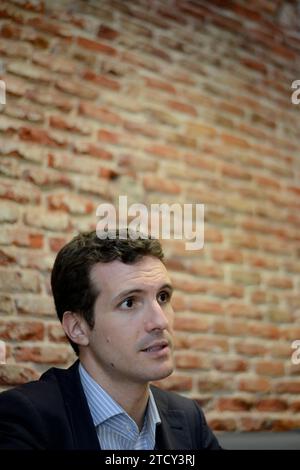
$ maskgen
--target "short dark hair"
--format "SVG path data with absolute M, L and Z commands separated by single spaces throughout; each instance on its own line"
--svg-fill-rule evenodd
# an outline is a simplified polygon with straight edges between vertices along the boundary
M 59 251 L 55 260 L 51 276 L 51 286 L 58 318 L 62 322 L 64 311 L 70 311 L 75 312 L 81 315 L 92 329 L 94 325 L 94 304 L 99 293 L 92 284 L 90 278 L 90 273 L 93 266 L 99 262 L 106 263 L 118 260 L 126 264 L 134 263 L 145 256 L 152 256 L 156 257 L 162 261 L 164 256 L 161 245 L 159 241 L 150 237 L 134 239 L 132 233 L 127 229 L 121 229 L 114 232 L 115 238 L 111 238 L 107 237 L 103 239 L 99 238 L 96 231 L 81 233 L 76 236 Z M 78 345 L 69 340 L 77 356 L 79 353 Z

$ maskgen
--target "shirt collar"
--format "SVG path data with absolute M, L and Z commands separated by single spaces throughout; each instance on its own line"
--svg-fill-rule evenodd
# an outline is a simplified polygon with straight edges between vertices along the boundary
M 94 425 L 97 426 L 114 416 L 121 414 L 125 414 L 131 419 L 122 407 L 98 384 L 80 363 L 79 366 L 79 375 L 92 417 Z M 161 423 L 161 421 L 154 397 L 150 389 L 149 390 L 149 398 L 145 420 L 146 420 L 147 426 L 151 434 L 155 433 L 156 425 Z

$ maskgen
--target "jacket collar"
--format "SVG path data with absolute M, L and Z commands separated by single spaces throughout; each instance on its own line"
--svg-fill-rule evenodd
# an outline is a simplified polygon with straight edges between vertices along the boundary
M 71 427 L 74 440 L 74 448 L 85 450 L 100 450 L 99 442 L 87 401 L 81 384 L 78 367 L 79 361 L 78 359 L 68 370 L 54 369 L 57 380 L 62 391 Z M 192 441 L 186 415 L 184 411 L 180 409 L 174 409 L 169 406 L 168 398 L 168 394 L 156 387 L 150 386 L 161 418 L 161 424 L 157 425 L 155 450 L 192 449 Z

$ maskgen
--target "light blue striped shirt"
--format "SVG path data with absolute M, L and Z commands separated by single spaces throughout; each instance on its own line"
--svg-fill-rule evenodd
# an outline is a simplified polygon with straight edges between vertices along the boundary
M 155 441 L 156 425 L 161 422 L 157 407 L 151 390 L 149 390 L 149 400 L 141 433 L 136 423 L 114 399 L 95 381 L 81 364 L 79 364 L 79 373 L 84 392 L 86 396 L 88 404 L 99 441 L 102 450 L 152 450 L 155 446 Z

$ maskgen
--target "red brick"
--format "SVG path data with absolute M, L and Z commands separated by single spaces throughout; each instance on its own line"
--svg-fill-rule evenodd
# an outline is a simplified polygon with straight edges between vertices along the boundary
M 255 368 L 256 373 L 258 374 L 274 376 L 283 376 L 284 374 L 284 365 L 282 362 L 276 361 L 275 360 L 271 361 L 266 360 L 264 361 L 260 361 L 256 363 Z
M 27 295 L 25 296 L 21 296 L 15 297 L 15 303 L 17 311 L 19 315 L 26 315 L 42 317 L 48 316 L 55 317 L 56 313 L 55 312 L 54 302 L 52 297 L 44 295 Z
M 229 348 L 228 344 L 228 340 L 226 339 L 219 338 L 215 336 L 211 336 L 205 335 L 207 336 L 194 335 L 196 336 L 188 336 L 186 339 L 186 343 L 189 348 L 197 350 L 202 350 L 212 352 L 227 352 Z
M 290 401 L 289 403 L 291 411 L 294 411 L 296 413 L 300 412 L 300 401 L 298 400 L 294 400 L 296 401 Z
M 16 40 L 21 38 L 22 31 L 20 27 L 12 23 L 5 23 L 1 26 L 0 33 L 1 37 L 11 39 L 16 39 Z
M 31 368 L 19 365 L 13 364 L 7 364 L 5 365 L 1 365 L 0 370 L 0 385 L 10 386 L 14 386 L 26 383 L 33 380 L 37 380 L 40 374 L 35 370 Z
M 214 243 L 219 244 L 223 242 L 223 236 L 222 232 L 218 229 L 214 228 L 206 228 L 204 238 L 205 236 L 205 243 Z
M 55 84 L 56 87 L 60 90 L 71 95 L 85 99 L 93 100 L 97 98 L 98 94 L 95 90 L 84 85 L 79 81 L 73 80 L 67 79 L 69 80 L 58 80 Z
M 78 37 L 77 40 L 77 44 L 81 47 L 88 49 L 92 51 L 98 52 L 112 56 L 115 56 L 117 53 L 116 49 L 101 42 L 92 40 L 82 37 Z
M 246 417 L 242 417 L 239 423 L 239 430 L 247 432 L 261 431 L 266 429 L 266 419 L 265 421 L 262 417 L 248 416 Z M 268 420 L 269 422 L 270 424 L 270 420 Z
M 236 165 L 232 165 L 224 163 L 221 166 L 221 170 L 222 174 L 226 177 L 226 176 L 237 179 L 247 181 L 251 180 L 252 178 L 251 174 L 247 171 L 244 170 L 235 164 Z
M 192 331 L 190 332 L 197 331 L 209 331 L 210 329 L 211 321 L 205 318 L 196 316 L 179 316 L 177 315 L 175 319 L 174 326 L 175 330 Z
M 52 209 L 67 212 L 73 214 L 90 214 L 94 211 L 95 207 L 93 202 L 86 198 L 82 196 L 75 195 L 75 194 L 58 193 L 54 195 L 48 196 L 47 200 L 49 209 Z
M 0 221 L 3 223 L 12 223 L 16 222 L 19 218 L 20 213 L 20 209 L 17 204 L 8 202 L 7 200 L 3 201 L 0 200 Z
M 18 186 L 9 180 L 6 181 L 2 180 L 0 184 L 0 198 L 5 199 L 11 200 L 18 203 L 29 203 L 38 204 L 40 201 L 40 191 L 35 188 L 31 184 L 22 182 L 18 182 Z
M 243 255 L 241 251 L 228 249 L 214 249 L 212 252 L 213 258 L 215 261 L 220 262 L 241 263 L 243 260 Z
M 32 57 L 33 62 L 38 64 L 41 66 L 56 72 L 72 75 L 72 74 L 76 73 L 77 68 L 77 64 L 75 60 L 70 59 L 63 55 L 56 54 L 35 52 Z
M 210 286 L 208 290 L 208 291 L 214 294 L 215 296 L 223 298 L 231 298 L 229 297 L 242 298 L 244 295 L 244 288 L 241 286 L 232 285 L 228 284 L 228 285 L 221 283 L 215 283 L 211 285 Z
M 255 407 L 258 411 L 267 412 L 277 412 L 284 411 L 288 409 L 288 405 L 286 401 L 281 399 L 273 398 L 264 398 L 266 399 L 261 398 L 255 403 Z
M 12 229 L 3 229 L 2 234 L 6 239 L 5 244 L 12 244 L 18 246 L 31 248 L 38 249 L 44 247 L 44 235 L 39 233 L 34 233 L 25 228 L 19 229 L 14 228 Z
M 187 20 L 180 14 L 175 11 L 176 10 L 172 11 L 167 7 L 166 7 L 160 6 L 162 7 L 158 7 L 157 11 L 158 15 L 164 17 L 182 25 L 186 25 L 187 24 Z
M 205 301 L 189 297 L 188 304 L 188 308 L 192 311 L 193 311 L 197 312 L 201 314 L 205 313 L 214 314 L 222 314 L 224 313 L 224 309 L 221 303 Z
M 228 358 L 220 359 L 214 359 L 213 364 L 217 370 L 219 370 L 223 372 L 242 372 L 247 370 L 248 366 L 245 360 L 237 358 L 233 358 L 227 357 Z
M 191 122 L 187 123 L 186 130 L 186 135 L 189 137 L 194 137 L 196 138 L 204 136 L 209 137 L 215 137 L 216 135 L 216 129 L 210 126 L 206 125 L 202 123 L 196 122 L 192 121 L 194 122 Z M 201 156 L 198 156 L 194 157 L 195 161 L 200 160 L 200 163 L 201 162 L 203 158 L 202 154 Z M 190 156 L 190 160 L 192 160 L 194 156 Z M 209 165 L 210 161 L 206 163 Z M 210 164 L 213 165 L 213 163 Z
M 141 67 L 152 71 L 156 73 L 159 73 L 160 69 L 158 64 L 152 58 L 150 59 L 146 58 L 145 55 L 140 55 L 134 54 L 131 52 L 123 52 L 120 57 L 122 61 L 124 61 L 138 67 Z
M 112 160 L 113 156 L 113 154 L 112 153 L 108 151 L 103 149 L 103 148 L 93 144 L 86 145 L 88 146 L 77 148 L 76 146 L 74 149 L 75 152 L 79 150 L 81 151 L 79 152 L 85 153 L 97 158 L 105 160 Z
M 197 116 L 197 109 L 193 106 L 182 102 L 171 100 L 170 100 L 166 103 L 168 107 L 177 111 L 194 116 Z
M 158 138 L 159 134 L 158 130 L 151 126 L 145 123 L 140 123 L 132 121 L 126 120 L 125 120 L 123 124 L 124 129 L 128 130 L 129 132 L 136 133 L 141 135 L 145 135 L 146 137 L 153 138 Z
M 246 58 L 242 59 L 241 58 L 241 63 L 247 67 L 258 72 L 265 74 L 267 73 L 267 69 L 265 64 L 261 62 L 256 61 L 252 59 Z
M 107 108 L 103 107 L 98 107 L 86 102 L 81 102 L 79 108 L 79 112 L 82 114 L 106 123 L 116 125 L 121 124 L 123 123 L 123 119 L 117 114 L 112 112 Z M 90 147 L 93 148 L 93 146 Z M 103 153 L 104 155 L 104 150 Z
M 59 92 L 55 90 L 42 90 L 37 87 L 30 90 L 26 91 L 26 97 L 32 101 L 44 105 L 55 107 L 65 112 L 70 111 L 75 104 L 72 98 L 67 98 L 64 94 Z
M 154 191 L 172 194 L 180 194 L 181 192 L 181 187 L 177 183 L 173 181 L 169 181 L 163 178 L 159 178 L 155 176 L 146 176 L 143 178 L 143 182 L 144 188 L 148 191 Z
M 86 135 L 90 135 L 91 131 L 87 128 L 87 126 L 78 125 L 73 122 L 69 122 L 60 116 L 54 115 L 53 115 L 49 117 L 49 125 L 54 128 L 57 129 L 64 131 L 73 132 L 79 134 Z
M 230 145 L 243 148 L 248 148 L 249 146 L 249 142 L 244 139 L 231 135 L 227 134 L 223 134 L 222 133 L 221 138 L 225 145 Z
M 199 379 L 197 381 L 197 386 L 198 390 L 202 393 L 213 392 L 217 392 L 220 390 L 228 390 L 232 387 L 229 379 L 221 376 L 215 376 L 208 372 L 206 373 L 202 372 Z
M 23 270 L 9 270 L 6 268 L 0 268 L 0 285 L 1 291 L 8 292 L 40 292 L 41 287 L 40 284 L 40 279 L 37 273 Z
M 116 170 L 109 168 L 107 168 L 103 167 L 99 169 L 98 174 L 101 178 L 111 181 L 112 180 L 116 180 L 120 175 Z
M 174 159 L 178 160 L 180 158 L 180 154 L 176 147 L 169 146 L 163 145 L 151 145 L 147 147 L 146 146 L 145 151 L 156 156 L 165 158 L 170 159 Z
M 71 36 L 71 32 L 70 28 L 66 25 L 59 24 L 58 22 L 52 22 L 47 20 L 40 16 L 36 16 L 38 17 L 32 17 L 27 20 L 27 24 L 34 27 L 34 28 L 39 29 L 48 33 L 62 37 L 67 37 Z
M 21 127 L 19 130 L 18 134 L 20 139 L 23 140 L 50 146 L 59 147 L 64 146 L 64 142 L 61 142 L 44 130 L 43 129 L 39 129 L 27 127 Z
M 64 175 L 63 171 L 69 172 L 73 172 L 82 174 L 95 175 L 99 173 L 100 167 L 99 163 L 95 159 L 84 156 L 79 156 L 77 155 L 59 152 L 60 151 L 48 153 L 48 166 L 62 171 L 59 172 L 55 172 L 55 174 Z M 64 186 L 72 186 L 71 178 L 67 176 L 68 180 L 64 182 Z M 65 180 L 67 178 L 64 176 Z M 48 173 L 50 173 L 48 169 Z
M 103 129 L 102 129 L 98 131 L 98 140 L 102 141 L 103 142 L 114 144 L 116 144 L 120 143 L 121 138 L 120 135 L 115 132 L 113 132 Z
M 213 332 L 219 334 L 224 335 L 235 336 L 239 336 L 244 335 L 248 333 L 248 324 L 243 321 L 233 320 L 229 321 L 221 319 L 217 319 L 219 320 L 215 320 L 212 329 Z
M 262 291 L 255 291 L 251 296 L 251 301 L 256 304 L 266 303 L 266 293 Z
M 216 405 L 217 409 L 221 411 L 248 411 L 252 406 L 252 401 L 237 397 L 227 398 L 223 397 L 225 398 L 219 398 Z
M 220 417 L 222 418 L 211 418 L 207 420 L 209 425 L 213 431 L 234 431 L 237 429 L 237 425 L 234 419 L 232 418 L 226 418 Z
M 250 377 L 244 378 L 239 380 L 238 386 L 239 390 L 247 392 L 251 392 L 255 393 L 260 392 L 269 392 L 271 388 L 271 384 L 269 380 L 265 378 Z
M 15 304 L 13 299 L 13 295 L 5 294 L 0 294 L 0 313 L 3 314 L 7 315 L 11 315 L 15 313 Z
M 82 75 L 84 79 L 91 81 L 96 84 L 112 90 L 118 91 L 121 87 L 120 83 L 113 79 L 109 78 L 103 74 L 95 74 L 93 71 L 87 70 Z
M 0 324 L 0 335 L 1 339 L 6 340 L 14 340 L 18 341 L 29 340 L 33 341 L 42 340 L 44 336 L 44 326 L 42 322 L 37 322 L 11 321 L 7 322 L 1 321 Z
M 141 157 L 137 159 L 132 155 L 128 154 L 122 154 L 119 159 L 118 164 L 121 168 L 128 169 L 131 173 L 135 175 L 137 171 L 147 171 L 156 172 L 158 168 L 158 162 L 154 161 L 144 158 Z
M 253 271 L 232 270 L 231 275 L 232 281 L 236 282 L 238 284 L 247 285 L 245 286 L 257 285 L 261 283 L 261 276 L 259 272 Z
M 74 357 L 72 352 L 69 346 L 58 346 L 37 346 L 33 347 L 29 346 L 17 346 L 14 350 L 14 354 L 16 361 L 27 362 L 32 362 L 46 364 L 66 364 Z
M 41 208 L 32 208 L 29 210 L 25 211 L 24 217 L 24 221 L 26 225 L 43 229 L 54 231 L 67 231 L 71 226 L 70 220 L 66 213 L 61 213 L 59 214 L 54 212 L 42 210 Z
M 267 282 L 268 286 L 273 287 L 279 289 L 292 289 L 293 287 L 293 280 L 290 278 L 272 278 Z
M 163 49 L 158 47 L 152 46 L 149 42 L 145 42 L 140 45 L 140 50 L 145 54 L 153 55 L 155 57 L 166 62 L 171 63 L 172 59 L 170 55 Z
M 169 30 L 170 26 L 167 22 L 163 20 L 156 14 L 150 14 L 150 13 L 139 10 L 130 9 L 129 17 L 137 18 L 140 20 L 145 23 L 150 23 L 150 25 L 153 25 L 164 30 Z
M 275 391 L 278 393 L 298 394 L 300 393 L 300 381 L 298 380 L 283 380 L 285 381 L 278 382 L 274 387 Z
M 203 292 L 201 293 L 207 292 L 208 288 L 207 284 L 203 283 L 204 282 L 195 281 L 192 279 L 187 277 L 179 276 L 173 276 L 173 284 L 175 288 L 180 290 L 180 291 L 192 293 L 198 293 Z M 193 304 L 193 299 L 191 299 L 191 307 Z M 196 302 L 197 304 L 197 299 Z
M 161 90 L 166 92 L 168 93 L 175 94 L 176 92 L 176 90 L 174 86 L 167 82 L 161 81 L 163 80 L 159 80 L 149 77 L 144 77 L 145 82 L 148 87 Z
M 98 30 L 97 35 L 100 38 L 108 40 L 113 40 L 117 37 L 119 36 L 119 32 L 104 24 L 101 24 Z
M 277 325 L 273 325 L 272 323 L 265 323 L 257 321 L 256 322 L 252 322 L 249 326 L 249 331 L 253 337 L 261 337 L 273 339 L 278 339 L 280 336 L 280 331 Z
M 295 340 L 300 339 L 300 326 L 296 326 L 293 322 L 293 325 L 291 326 L 282 326 L 280 330 L 281 338 L 291 341 Z
M 60 323 L 60 322 L 55 323 L 57 324 L 52 324 L 48 325 L 47 329 L 49 340 L 55 342 L 59 342 L 68 343 L 68 340 Z
M 280 190 L 281 189 L 281 185 L 278 181 L 278 179 L 274 179 L 269 177 L 257 176 L 255 178 L 256 183 L 257 181 L 258 186 L 264 187 L 268 187 L 272 188 L 276 190 Z
M 176 368 L 181 369 L 206 369 L 204 370 L 210 369 L 211 365 L 211 361 L 208 357 L 193 353 L 188 352 L 185 352 L 181 353 L 176 353 L 175 358 L 175 360 Z
M 262 318 L 262 314 L 260 310 L 250 305 L 245 304 L 232 302 L 226 305 L 226 313 L 231 316 L 234 317 L 251 318 L 255 318 L 259 319 Z
M 155 382 L 154 380 L 153 384 L 164 390 L 170 390 L 179 392 L 190 391 L 192 388 L 192 379 L 191 377 L 187 375 L 178 374 L 174 374 L 158 382 Z
M 15 264 L 16 260 L 17 259 L 13 256 L 9 254 L 3 250 L 0 249 L 0 266 L 5 266 L 13 264 Z
M 196 263 L 191 265 L 188 269 L 192 274 L 206 278 L 223 278 L 224 274 L 222 267 L 214 265 L 215 264 L 205 264 L 201 262 L 202 263 Z
M 69 241 L 67 238 L 63 237 L 49 237 L 48 239 L 50 250 L 56 253 L 57 252 Z

